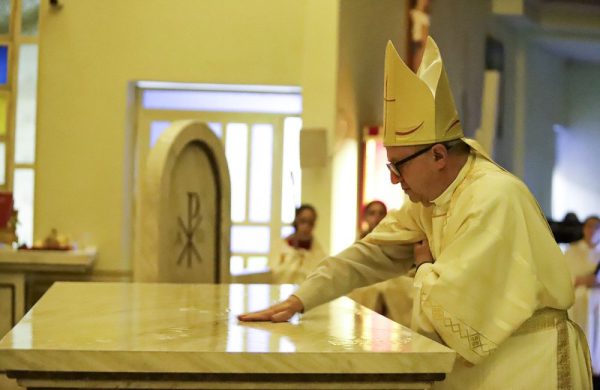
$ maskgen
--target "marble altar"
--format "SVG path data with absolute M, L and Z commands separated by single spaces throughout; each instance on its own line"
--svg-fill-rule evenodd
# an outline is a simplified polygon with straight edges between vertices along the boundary
M 87 249 L 71 250 L 62 251 L 60 250 L 20 250 L 4 249 L 0 250 L 0 272 L 25 272 L 29 271 L 34 272 L 61 272 L 84 273 L 90 270 L 97 256 L 97 252 L 95 248 L 85 248 Z
M 28 307 L 33 304 L 32 290 L 34 290 L 35 276 L 43 274 L 52 275 L 50 279 L 64 275 L 84 275 L 90 272 L 96 259 L 97 253 L 96 248 L 90 248 L 79 250 L 58 251 L 54 250 L 15 250 L 11 248 L 2 248 L 0 252 L 0 337 L 10 330 L 25 313 Z
M 262 308 L 289 295 L 296 288 L 292 285 L 242 284 L 60 283 L 55 284 L 12 330 L 0 342 L 0 369 L 27 388 L 199 388 L 228 389 L 303 388 L 350 389 L 429 388 L 434 381 L 442 380 L 453 367 L 455 352 L 343 297 L 294 318 L 289 323 L 240 323 L 236 318 L 237 314 Z

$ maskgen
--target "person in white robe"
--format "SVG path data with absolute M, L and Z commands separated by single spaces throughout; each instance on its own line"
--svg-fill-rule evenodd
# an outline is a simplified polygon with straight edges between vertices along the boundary
M 294 228 L 294 232 L 279 243 L 279 247 L 273 251 L 269 260 L 269 264 L 272 275 L 271 283 L 280 284 L 286 283 L 294 284 L 298 284 L 304 281 L 308 275 L 312 272 L 326 255 L 320 244 L 313 233 L 317 218 L 317 213 L 315 208 L 311 205 L 307 204 L 303 204 L 295 210 L 295 218 L 292 224 Z
M 459 355 L 454 368 L 444 381 L 434 384 L 437 389 L 590 389 L 592 385 L 589 351 L 583 331 L 568 318 L 567 310 L 573 303 L 573 288 L 564 256 L 555 241 L 540 207 L 524 183 L 492 161 L 477 142 L 464 137 L 440 54 L 433 39 L 428 38 L 423 59 L 416 75 L 404 63 L 390 41 L 386 49 L 384 93 L 384 144 L 387 150 L 391 181 L 401 185 L 409 200 L 400 209 L 391 211 L 373 232 L 337 255 L 326 258 L 289 299 L 258 312 L 238 316 L 241 321 L 286 321 L 295 313 L 308 310 L 356 288 L 407 273 L 415 269 L 411 327 L 419 332 L 452 348 Z
M 582 228 L 583 236 L 580 240 L 570 243 L 566 251 L 565 255 L 575 289 L 575 298 L 573 306 L 568 311 L 569 317 L 581 327 L 587 333 L 590 351 L 600 351 L 600 341 L 598 337 L 598 327 L 600 323 L 598 303 L 598 293 L 590 288 L 598 285 L 596 270 L 600 262 L 600 218 L 596 216 L 589 216 L 584 220 Z M 600 374 L 600 362 L 592 359 L 593 373 Z M 592 357 L 598 356 L 598 352 L 592 353 Z
M 569 244 L 565 254 L 572 278 L 575 286 L 584 286 L 591 287 L 598 283 L 594 274 L 600 260 L 600 218 L 597 216 L 589 216 L 583 223 L 582 231 L 584 236 L 579 240 Z

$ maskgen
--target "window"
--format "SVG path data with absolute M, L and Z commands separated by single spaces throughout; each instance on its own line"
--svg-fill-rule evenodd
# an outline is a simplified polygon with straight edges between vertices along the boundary
M 175 120 L 196 119 L 205 122 L 223 142 L 231 181 L 231 251 L 230 268 L 232 274 L 248 271 L 257 271 L 267 267 L 269 254 L 277 241 L 291 229 L 289 225 L 293 220 L 295 207 L 299 206 L 301 199 L 300 187 L 301 183 L 299 156 L 299 135 L 302 124 L 300 117 L 302 107 L 301 88 L 282 86 L 230 85 L 138 82 L 141 93 L 140 119 L 138 123 L 138 137 L 142 137 L 138 144 L 147 145 L 147 150 L 140 153 L 148 153 L 162 132 Z
M 17 235 L 21 244 L 33 245 L 33 230 L 35 182 L 35 156 L 38 48 L 38 34 L 39 0 L 0 0 L 0 190 L 13 192 L 14 206 L 18 211 Z

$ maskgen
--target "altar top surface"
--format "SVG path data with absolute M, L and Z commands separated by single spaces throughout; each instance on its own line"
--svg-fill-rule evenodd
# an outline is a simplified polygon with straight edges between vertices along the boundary
M 15 272 L 59 272 L 82 273 L 89 272 L 94 264 L 97 254 L 97 250 L 92 247 L 88 248 L 75 250 L 17 250 L 4 248 L 0 249 L 0 271 Z
M 258 310 L 287 297 L 296 288 L 291 285 L 97 283 L 83 282 L 79 283 L 55 283 L 33 308 L 0 342 L 0 371 L 21 370 L 105 372 L 173 372 L 262 373 L 447 373 L 451 371 L 455 357 L 455 352 L 392 321 L 344 297 L 292 318 L 289 323 L 240 323 L 235 316 L 244 312 Z

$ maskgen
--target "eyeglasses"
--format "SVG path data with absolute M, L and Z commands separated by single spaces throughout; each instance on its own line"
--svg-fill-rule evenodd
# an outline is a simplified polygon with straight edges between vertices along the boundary
M 432 144 L 427 147 L 416 152 L 398 161 L 394 162 L 388 162 L 386 165 L 387 167 L 395 176 L 400 177 L 401 175 L 401 169 L 402 165 L 424 153 L 428 151 L 437 144 Z
M 398 161 L 394 162 L 388 162 L 386 165 L 389 170 L 395 175 L 399 177 L 401 176 L 401 169 L 402 165 L 424 153 L 428 151 L 434 147 L 438 143 L 434 143 L 425 148 L 414 153 Z M 452 140 L 454 141 L 449 141 L 441 144 L 448 150 L 458 144 L 462 142 L 461 140 Z

